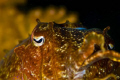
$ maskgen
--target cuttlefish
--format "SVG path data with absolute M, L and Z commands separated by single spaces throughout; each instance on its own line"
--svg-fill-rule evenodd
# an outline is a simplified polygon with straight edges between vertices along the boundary
M 114 44 L 113 45 L 113 40 L 111 38 L 107 33 L 107 32 L 110 28 L 111 27 L 106 27 L 103 31 L 97 28 L 88 29 L 84 27 L 79 24 L 74 23 L 70 23 L 69 21 L 64 22 L 66 23 L 59 24 L 52 22 L 46 23 L 48 22 L 42 22 L 41 23 L 39 19 L 37 19 L 37 24 L 36 26 L 29 37 L 23 41 L 13 49 L 1 60 L 0 65 L 0 80 L 116 80 L 120 79 L 120 54 L 117 52 L 113 50 Z

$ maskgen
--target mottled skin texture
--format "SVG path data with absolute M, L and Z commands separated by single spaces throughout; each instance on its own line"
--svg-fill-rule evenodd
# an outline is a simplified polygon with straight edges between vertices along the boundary
M 112 39 L 108 36 L 107 31 L 109 27 L 106 28 L 102 31 L 98 29 L 92 28 L 94 29 L 77 29 L 80 25 L 67 22 L 63 24 L 57 24 L 53 22 L 48 23 L 44 23 L 37 20 L 38 24 L 37 25 L 33 31 L 30 37 L 22 42 L 22 43 L 9 52 L 1 62 L 0 65 L 0 79 L 3 80 L 104 80 L 108 79 L 111 80 L 115 80 L 119 79 L 120 74 L 119 70 L 120 70 L 119 64 L 120 60 L 120 55 L 119 53 L 112 50 L 109 50 L 109 44 L 112 44 Z M 35 38 L 40 36 L 44 36 L 45 42 L 40 46 L 35 46 L 36 43 L 34 41 Z

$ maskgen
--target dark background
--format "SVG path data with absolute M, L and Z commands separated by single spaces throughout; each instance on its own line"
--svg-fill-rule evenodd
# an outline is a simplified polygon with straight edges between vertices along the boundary
M 110 26 L 111 29 L 108 32 L 108 33 L 114 41 L 115 45 L 114 50 L 115 48 L 115 50 L 120 52 L 120 23 L 119 25 L 120 21 L 120 9 L 119 2 L 117 3 L 118 2 L 114 3 L 112 0 L 111 2 L 109 1 L 105 3 L 106 2 L 97 1 L 99 0 L 92 2 L 88 1 L 72 0 L 62 0 L 64 1 L 58 0 L 28 0 L 26 4 L 25 5 L 21 5 L 17 6 L 19 10 L 24 11 L 22 12 L 27 12 L 32 9 L 36 7 L 40 7 L 45 8 L 51 5 L 58 7 L 61 6 L 67 7 L 66 8 L 68 12 L 73 11 L 77 12 L 79 15 L 79 22 L 82 22 L 83 25 L 89 28 L 99 28 L 103 30 L 105 27 Z

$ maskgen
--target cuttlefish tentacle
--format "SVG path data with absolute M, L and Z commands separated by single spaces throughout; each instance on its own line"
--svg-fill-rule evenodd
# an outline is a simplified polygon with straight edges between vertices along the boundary
M 93 64 L 93 63 L 98 61 L 99 60 L 106 58 L 108 58 L 114 61 L 119 62 L 120 62 L 120 54 L 119 53 L 112 50 L 108 50 L 106 51 L 102 52 L 104 51 L 100 51 L 92 55 L 92 56 L 85 60 L 85 62 L 81 65 L 84 66 L 85 66 Z
M 117 76 L 115 74 L 111 73 L 112 74 L 109 74 L 103 78 L 95 78 L 92 80 L 108 80 L 110 78 L 114 78 L 114 80 L 117 80 Z
M 81 58 L 84 63 L 84 60 L 88 58 L 90 56 L 92 56 L 90 55 L 94 52 L 95 46 L 95 44 L 100 46 L 101 50 L 101 51 L 105 51 L 104 44 L 105 43 L 104 40 L 104 36 L 101 34 L 97 34 L 96 32 L 92 32 L 87 35 L 85 37 L 83 41 L 83 43 L 81 47 L 81 48 L 78 49 L 78 53 L 79 53 L 81 57 L 82 54 L 82 58 Z M 80 64 L 82 64 L 81 62 Z

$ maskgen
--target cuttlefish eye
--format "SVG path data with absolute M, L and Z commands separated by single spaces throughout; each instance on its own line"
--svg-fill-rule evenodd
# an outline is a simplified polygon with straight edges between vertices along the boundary
M 113 49 L 114 47 L 114 45 L 110 43 L 108 45 L 108 49 Z
M 42 46 L 44 44 L 45 40 L 46 39 L 42 36 L 38 36 L 40 37 L 33 37 L 33 41 L 34 45 L 38 47 L 38 46 Z

